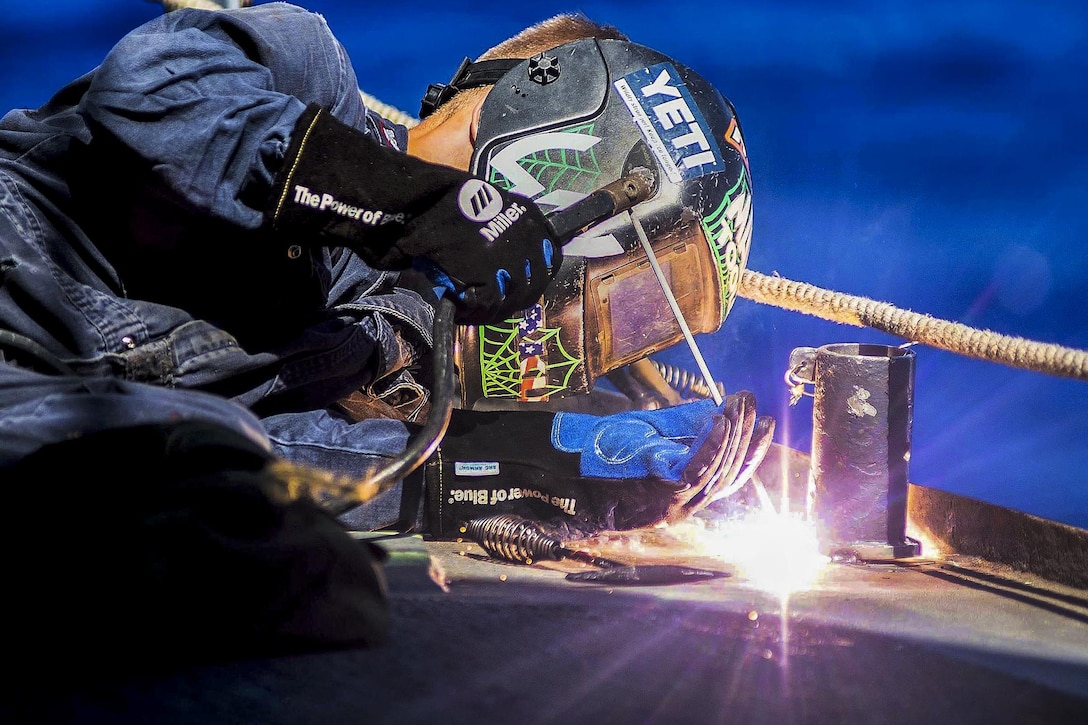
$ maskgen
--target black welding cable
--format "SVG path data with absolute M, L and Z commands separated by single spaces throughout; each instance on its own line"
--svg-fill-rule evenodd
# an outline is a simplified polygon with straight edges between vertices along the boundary
M 434 453 L 445 433 L 452 415 L 457 387 L 454 356 L 456 326 L 454 321 L 455 307 L 449 299 L 442 298 L 436 308 L 433 325 L 431 407 L 426 421 L 411 438 L 403 452 L 361 482 L 350 487 L 350 491 L 344 495 L 322 501 L 322 507 L 334 515 L 341 515 L 355 506 L 371 499 L 392 488 L 419 467 Z

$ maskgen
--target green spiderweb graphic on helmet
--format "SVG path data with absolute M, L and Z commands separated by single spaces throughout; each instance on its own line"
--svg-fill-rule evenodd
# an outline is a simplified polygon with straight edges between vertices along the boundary
M 597 189 L 597 180 L 602 173 L 593 148 L 583 151 L 567 148 L 547 148 L 519 159 L 518 164 L 544 187 L 547 192 L 551 192 L 558 188 L 567 191 L 589 193 Z M 491 167 L 488 182 L 508 191 L 513 185 L 498 169 Z M 592 135 L 594 124 L 590 123 L 564 130 L 565 133 L 576 133 Z
M 751 228 L 751 196 L 747 174 L 742 173 L 736 184 L 726 193 L 720 205 L 702 220 L 702 226 L 710 245 L 722 283 L 722 318 L 728 313 L 736 296 L 745 259 L 743 249 L 747 249 Z
M 520 335 L 519 327 L 523 318 L 510 318 L 501 325 L 485 325 L 479 327 L 481 380 L 484 398 L 521 398 L 523 377 L 518 346 Z M 533 343 L 539 343 L 558 353 L 559 362 L 552 362 L 554 355 L 549 353 L 547 367 L 548 377 L 552 379 L 559 376 L 551 374 L 556 372 L 564 374 L 560 384 L 547 384 L 542 388 L 534 388 L 538 395 L 552 395 L 567 389 L 570 378 L 580 361 L 565 350 L 559 338 L 560 329 L 543 327 L 537 330 L 533 338 Z
M 503 324 L 484 325 L 478 328 L 482 393 L 485 398 L 522 398 L 525 385 L 530 383 L 533 396 L 542 398 L 568 390 L 570 380 L 582 360 L 571 355 L 563 346 L 559 327 L 534 327 L 526 333 L 524 316 L 505 320 Z M 539 183 L 542 189 L 538 194 L 547 194 L 557 190 L 585 194 L 595 191 L 602 172 L 593 146 L 583 150 L 564 146 L 542 148 L 517 159 L 517 165 Z M 515 185 L 498 167 L 491 165 L 487 181 L 508 191 Z M 561 132 L 593 137 L 594 123 L 587 123 L 565 129 Z M 528 345 L 539 351 L 536 355 L 524 356 L 521 347 Z M 536 370 L 523 369 L 523 358 L 528 366 L 535 363 L 529 359 L 535 358 Z

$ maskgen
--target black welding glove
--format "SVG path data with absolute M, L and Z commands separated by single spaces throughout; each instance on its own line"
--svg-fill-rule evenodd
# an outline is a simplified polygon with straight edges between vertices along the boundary
M 473 412 L 456 410 L 439 449 L 423 469 L 427 498 L 427 523 L 431 534 L 439 538 L 457 538 L 466 521 L 501 513 L 516 514 L 530 520 L 543 521 L 574 536 L 609 530 L 626 530 L 680 521 L 742 488 L 769 450 L 774 429 L 774 418 L 756 415 L 754 396 L 747 391 L 728 396 L 720 407 L 708 400 L 653 411 L 635 410 L 606 416 L 528 411 Z
M 51 676 L 63 665 L 83 680 L 108 668 L 161 667 L 386 643 L 390 620 L 380 550 L 353 538 L 334 518 L 309 499 L 292 495 L 270 454 L 232 430 L 212 424 L 189 422 L 108 430 L 48 446 L 0 472 L 6 485 L 5 506 L 8 516 L 0 531 L 7 590 L 0 602 L 6 644 L 22 663 L 47 667 Z
M 458 308 L 457 321 L 463 323 L 482 323 L 505 318 L 537 302 L 562 262 L 561 250 L 542 212 L 528 198 L 510 193 L 457 169 L 425 162 L 379 144 L 312 104 L 295 125 L 283 164 L 265 213 L 273 229 L 299 239 L 352 249 L 377 270 L 403 270 L 415 265 L 424 269 L 436 284 L 446 289 Z

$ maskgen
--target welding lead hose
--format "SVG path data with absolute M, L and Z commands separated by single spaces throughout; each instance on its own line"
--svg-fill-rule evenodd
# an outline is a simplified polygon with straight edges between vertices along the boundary
M 843 324 L 880 330 L 912 342 L 921 343 L 969 357 L 999 363 L 1026 370 L 1088 381 L 1088 351 L 999 334 L 897 308 L 889 304 L 825 289 L 805 283 L 745 270 L 742 275 L 738 295 L 753 301 L 802 313 Z
M 288 484 L 295 495 L 304 495 L 320 500 L 323 508 L 336 516 L 357 505 L 366 502 L 391 489 L 420 466 L 434 453 L 444 436 L 452 415 L 457 388 L 454 359 L 455 335 L 455 306 L 448 298 L 441 298 L 436 309 L 433 325 L 431 405 L 426 421 L 410 439 L 404 451 L 376 471 L 361 479 L 338 475 L 282 461 L 274 462 L 273 468 Z
M 539 523 L 513 514 L 499 514 L 491 516 L 473 519 L 465 523 L 464 530 L 489 556 L 512 563 L 531 564 L 535 561 L 558 561 L 566 559 L 605 568 L 625 566 L 621 562 L 599 557 L 580 550 L 567 548 L 560 540 L 546 533 Z
M 419 431 L 412 437 L 403 453 L 390 464 L 368 479 L 364 485 L 374 490 L 363 500 L 368 500 L 392 487 L 423 464 L 436 450 L 450 422 L 457 388 L 454 363 L 455 333 L 456 328 L 454 322 L 455 307 L 452 301 L 444 297 L 440 300 L 436 309 L 433 326 L 433 345 L 432 349 L 433 379 L 431 390 L 431 406 L 426 420 Z
M 548 534 L 539 523 L 511 514 L 500 514 L 473 520 L 465 523 L 465 532 L 492 558 L 512 563 L 531 565 L 537 562 L 567 560 L 598 567 L 594 570 L 567 573 L 565 579 L 572 581 L 613 585 L 660 585 L 685 583 L 730 576 L 730 572 L 692 567 L 684 565 L 658 564 L 627 564 L 568 547 L 560 540 Z

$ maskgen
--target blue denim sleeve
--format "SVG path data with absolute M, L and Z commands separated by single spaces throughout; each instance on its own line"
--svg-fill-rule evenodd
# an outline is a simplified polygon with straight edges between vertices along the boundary
M 321 16 L 286 3 L 275 2 L 237 10 L 209 11 L 190 9 L 171 11 L 132 31 L 115 46 L 98 69 L 82 103 L 84 114 L 95 133 L 103 134 L 147 160 L 166 186 L 202 212 L 252 230 L 262 224 L 261 203 L 282 160 L 292 127 L 309 102 L 319 103 L 347 124 L 366 130 L 366 112 L 348 56 Z

